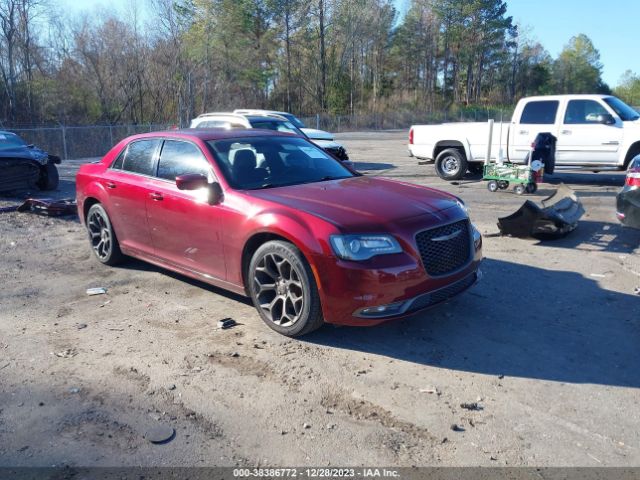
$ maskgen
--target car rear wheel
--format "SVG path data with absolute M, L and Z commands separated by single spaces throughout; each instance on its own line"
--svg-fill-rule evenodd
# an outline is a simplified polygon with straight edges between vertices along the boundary
M 442 151 L 437 157 L 435 164 L 436 172 L 440 178 L 450 181 L 462 179 L 467 171 L 468 163 L 463 153 L 461 153 L 458 149 L 450 148 Z
M 102 263 L 108 265 L 115 265 L 123 261 L 124 256 L 120 250 L 119 243 L 116 236 L 107 213 L 101 204 L 95 204 L 89 209 L 86 219 L 86 224 L 92 249 L 98 260 Z
M 282 241 L 271 241 L 262 245 L 254 254 L 250 262 L 247 280 L 250 284 L 248 289 L 254 305 L 265 323 L 274 330 L 282 334 L 293 337 L 306 334 L 320 327 L 324 322 L 322 315 L 320 299 L 314 277 L 308 264 L 299 250 L 290 243 Z
M 38 180 L 37 185 L 40 190 L 46 191 L 53 190 L 57 189 L 59 182 L 59 176 L 57 168 L 54 163 L 48 163 L 40 167 L 40 175 Z

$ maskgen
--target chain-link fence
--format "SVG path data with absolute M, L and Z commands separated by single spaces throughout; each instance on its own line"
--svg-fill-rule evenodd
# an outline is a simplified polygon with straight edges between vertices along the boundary
M 19 135 L 28 143 L 33 144 L 52 154 L 58 155 L 64 159 L 73 159 L 103 156 L 112 146 L 127 136 L 170 128 L 172 124 L 159 123 L 142 125 L 68 126 L 22 128 L 3 128 Z M 397 129 L 408 129 L 411 125 L 466 121 L 485 121 L 490 118 L 506 121 L 510 119 L 511 111 L 492 109 L 466 109 L 453 113 L 444 111 L 424 114 L 412 112 L 393 112 L 381 114 L 359 115 L 338 115 L 320 114 L 301 118 L 307 127 L 320 129 L 336 133 L 354 131 Z
M 4 130 L 16 133 L 28 143 L 32 144 L 52 154 L 58 155 L 64 159 L 71 159 L 103 156 L 114 144 L 131 135 L 168 129 L 170 124 L 148 124 L 146 125 L 122 125 L 100 126 L 66 126 L 31 128 L 8 128 Z

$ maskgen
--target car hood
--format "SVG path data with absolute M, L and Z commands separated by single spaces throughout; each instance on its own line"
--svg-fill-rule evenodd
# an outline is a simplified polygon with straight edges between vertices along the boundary
M 344 146 L 334 141 L 328 140 L 318 140 L 310 139 L 310 141 L 321 148 L 326 149 L 336 149 Z
M 334 140 L 334 135 L 328 132 L 316 129 L 309 128 L 301 128 L 304 134 L 308 137 L 313 140 Z
M 252 196 L 312 214 L 346 230 L 355 229 L 380 229 L 408 218 L 424 215 L 431 215 L 436 221 L 446 218 L 438 213 L 459 205 L 458 198 L 447 193 L 426 187 L 389 180 L 364 176 L 351 178 L 261 190 L 255 190 L 247 192 Z
M 0 159 L 16 159 L 33 160 L 39 163 L 43 164 L 47 162 L 48 158 L 48 154 L 40 149 L 34 147 L 30 148 L 26 146 L 22 147 L 16 147 L 12 148 L 0 149 Z

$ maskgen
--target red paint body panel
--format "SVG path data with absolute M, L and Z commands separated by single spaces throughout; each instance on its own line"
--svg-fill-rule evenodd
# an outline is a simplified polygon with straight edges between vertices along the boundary
M 321 298 L 325 322 L 355 325 L 373 325 L 387 320 L 358 318 L 352 315 L 358 309 L 406 300 L 451 284 L 477 271 L 481 260 L 481 247 L 477 247 L 472 261 L 459 271 L 445 277 L 431 278 L 426 274 L 416 247 L 415 235 L 420 231 L 467 218 L 457 198 L 449 194 L 421 186 L 366 176 L 263 190 L 235 191 L 227 184 L 205 142 L 214 139 L 257 135 L 266 136 L 265 131 L 254 130 L 225 132 L 217 131 L 161 132 L 135 136 L 120 142 L 99 163 L 82 165 L 77 177 L 77 202 L 82 222 L 89 202 L 101 202 L 110 217 L 124 253 L 236 292 L 244 292 L 243 264 L 242 257 L 245 246 L 254 235 L 271 234 L 287 239 L 300 249 L 313 270 Z M 112 162 L 130 140 L 149 137 L 186 139 L 198 145 L 211 164 L 224 192 L 223 201 L 217 205 L 209 205 L 198 191 L 180 191 L 173 182 L 109 169 Z M 344 261 L 335 256 L 329 243 L 330 235 L 345 233 L 388 233 L 394 235 L 403 249 L 403 253 L 378 256 L 363 262 Z M 271 131 L 267 135 L 279 135 Z

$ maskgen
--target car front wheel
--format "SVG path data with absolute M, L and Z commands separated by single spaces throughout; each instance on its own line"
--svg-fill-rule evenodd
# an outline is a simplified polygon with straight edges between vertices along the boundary
M 282 241 L 271 241 L 262 245 L 254 254 L 250 262 L 247 280 L 250 284 L 248 289 L 254 305 L 265 323 L 274 330 L 282 334 L 293 337 L 304 335 L 322 326 L 323 322 L 320 299 L 314 277 L 308 264 L 299 250 L 290 243 Z

